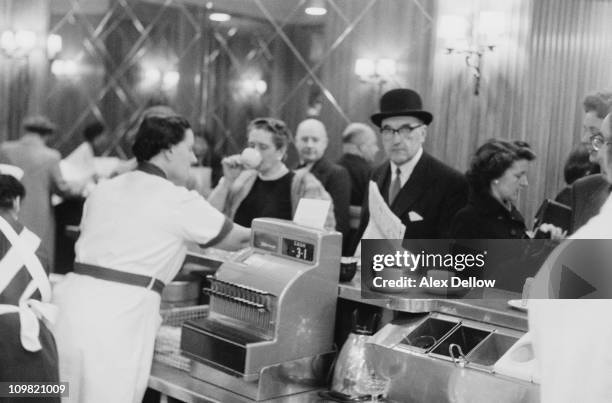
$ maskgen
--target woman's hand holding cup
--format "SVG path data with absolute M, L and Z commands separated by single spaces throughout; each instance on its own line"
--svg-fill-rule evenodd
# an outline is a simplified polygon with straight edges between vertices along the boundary
M 224 177 L 227 182 L 232 183 L 240 174 L 244 169 L 239 154 L 236 154 L 223 158 L 221 162 L 222 164 Z
M 229 183 L 233 183 L 243 170 L 248 169 L 256 169 L 261 164 L 262 158 L 259 152 L 253 148 L 246 148 L 241 154 L 237 154 L 226 157 L 221 161 L 223 168 L 224 177 Z

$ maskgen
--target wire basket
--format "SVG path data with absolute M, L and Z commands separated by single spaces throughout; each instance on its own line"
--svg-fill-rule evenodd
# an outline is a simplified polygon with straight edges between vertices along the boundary
M 175 308 L 160 311 L 163 320 L 155 341 L 154 355 L 153 360 L 165 364 L 186 372 L 190 371 L 191 360 L 181 354 L 180 348 L 181 328 L 184 321 L 202 318 L 208 316 L 209 307 L 207 304 L 198 306 Z

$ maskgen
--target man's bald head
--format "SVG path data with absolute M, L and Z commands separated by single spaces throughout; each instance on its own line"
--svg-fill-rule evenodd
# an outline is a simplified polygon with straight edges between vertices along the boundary
M 309 118 L 303 121 L 297 126 L 295 140 L 295 144 L 301 160 L 306 163 L 313 163 L 319 160 L 323 155 L 328 143 L 328 139 L 326 129 L 322 122 L 316 119 Z
M 343 141 L 343 148 L 345 153 L 357 154 L 369 161 L 373 162 L 379 149 L 378 144 L 377 137 L 373 129 L 369 125 L 362 123 L 352 123 L 347 126 L 342 135 Z

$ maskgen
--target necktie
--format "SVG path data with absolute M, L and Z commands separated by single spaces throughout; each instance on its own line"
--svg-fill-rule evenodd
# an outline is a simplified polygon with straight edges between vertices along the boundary
M 389 205 L 392 205 L 395 199 L 401 188 L 401 182 L 400 177 L 401 171 L 398 166 L 398 168 L 396 168 L 396 172 L 395 178 L 392 182 L 389 191 Z

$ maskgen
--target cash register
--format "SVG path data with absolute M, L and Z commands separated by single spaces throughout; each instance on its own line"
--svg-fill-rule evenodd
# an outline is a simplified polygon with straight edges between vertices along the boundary
M 333 342 L 341 248 L 341 234 L 304 226 L 285 220 L 260 218 L 253 220 L 250 247 L 247 251 L 221 265 L 205 290 L 210 296 L 210 312 L 208 317 L 183 324 L 181 347 L 184 354 L 192 358 L 192 376 L 255 400 L 264 400 L 315 388 L 316 380 L 326 371 L 325 364 L 333 354 Z

